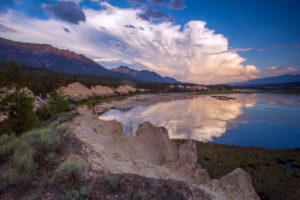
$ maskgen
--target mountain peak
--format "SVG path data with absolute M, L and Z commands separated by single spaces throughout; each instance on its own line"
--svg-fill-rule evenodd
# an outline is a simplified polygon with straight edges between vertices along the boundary
M 268 77 L 260 78 L 256 79 L 252 79 L 244 82 L 230 83 L 229 84 L 229 85 L 238 86 L 259 86 L 279 84 L 294 83 L 300 82 L 300 74 L 283 74 L 283 75 Z
M 0 62 L 10 62 L 15 58 L 21 64 L 44 68 L 60 72 L 98 75 L 105 76 L 109 76 L 124 77 L 124 75 L 119 73 L 115 73 L 105 68 L 99 64 L 88 58 L 82 54 L 78 54 L 72 51 L 64 49 L 60 49 L 48 44 L 36 44 L 32 43 L 18 42 L 6 39 L 0 37 Z

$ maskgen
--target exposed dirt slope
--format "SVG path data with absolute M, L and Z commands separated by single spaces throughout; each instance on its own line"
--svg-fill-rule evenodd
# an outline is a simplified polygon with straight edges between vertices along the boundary
M 207 171 L 200 166 L 197 162 L 198 157 L 194 142 L 190 142 L 181 145 L 175 144 L 169 139 L 167 130 L 161 127 L 158 128 L 147 122 L 140 125 L 135 136 L 128 136 L 123 133 L 122 124 L 116 121 L 102 121 L 90 110 L 84 107 L 78 109 L 79 114 L 69 123 L 70 127 L 75 134 L 77 138 L 85 144 L 84 151 L 87 152 L 87 164 L 91 169 L 116 174 L 128 173 L 133 174 L 137 174 L 142 176 L 160 179 L 170 179 L 182 181 L 187 183 L 192 192 L 193 199 L 259 199 L 252 185 L 249 175 L 241 169 L 237 169 L 218 180 L 210 180 Z

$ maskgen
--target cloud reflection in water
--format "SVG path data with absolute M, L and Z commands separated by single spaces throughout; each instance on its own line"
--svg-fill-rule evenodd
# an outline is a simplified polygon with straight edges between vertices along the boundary
M 115 119 L 123 124 L 125 128 L 125 132 L 129 132 L 129 124 L 130 122 L 134 130 L 143 122 L 148 121 L 157 126 L 163 126 L 168 130 L 170 138 L 183 139 L 191 139 L 206 142 L 212 141 L 214 137 L 219 137 L 223 135 L 228 128 L 227 124 L 229 120 L 232 124 L 237 117 L 243 113 L 242 107 L 253 107 L 257 101 L 255 94 L 251 95 L 247 94 L 247 95 L 240 94 L 238 95 L 229 95 L 238 99 L 234 100 L 230 100 L 226 101 L 218 100 L 209 96 L 203 96 L 193 99 L 158 103 L 154 105 L 146 107 L 136 107 L 128 111 L 124 112 L 117 110 L 110 110 L 99 117 L 103 120 L 110 120 Z

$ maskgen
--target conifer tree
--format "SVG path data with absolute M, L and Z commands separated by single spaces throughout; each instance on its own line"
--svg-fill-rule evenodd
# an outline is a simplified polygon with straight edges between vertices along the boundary
M 1 82 L 1 87 L 2 91 L 0 103 L 0 114 L 8 116 L 4 122 L 9 128 L 11 132 L 15 132 L 16 134 L 20 134 L 26 131 L 30 130 L 38 124 L 38 120 L 36 115 L 34 111 L 34 99 L 28 93 L 25 88 L 25 80 L 23 72 L 20 65 L 19 66 L 15 60 L 9 66 L 7 70 L 4 72 L 3 79 Z

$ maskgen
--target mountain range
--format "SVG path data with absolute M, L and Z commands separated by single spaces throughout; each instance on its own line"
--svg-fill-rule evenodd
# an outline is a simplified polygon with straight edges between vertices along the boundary
M 268 77 L 256 79 L 249 80 L 244 82 L 231 83 L 227 83 L 232 86 L 250 87 L 269 86 L 275 86 L 273 87 L 288 85 L 286 86 L 291 86 L 295 85 L 296 86 L 300 85 L 300 74 L 284 74 L 284 75 Z
M 146 70 L 142 70 L 140 71 L 132 69 L 126 66 L 122 66 L 112 69 L 110 71 L 122 73 L 130 76 L 135 78 L 137 80 L 145 82 L 157 82 L 164 83 L 162 82 L 169 83 L 179 83 L 176 79 L 169 77 L 163 77 L 158 74 L 155 72 Z
M 67 50 L 59 49 L 48 44 L 39 44 L 19 42 L 14 41 L 3 38 L 0 37 L 0 62 L 10 62 L 14 59 L 16 59 L 18 63 L 31 66 L 38 67 L 55 71 L 76 74 L 86 74 L 104 76 L 117 77 L 136 80 L 144 82 L 156 82 L 163 83 L 161 82 L 172 83 L 179 83 L 175 79 L 168 77 L 163 77 L 158 74 L 157 73 L 145 70 L 139 71 L 128 68 L 123 66 L 110 70 L 97 63 L 83 55 Z

